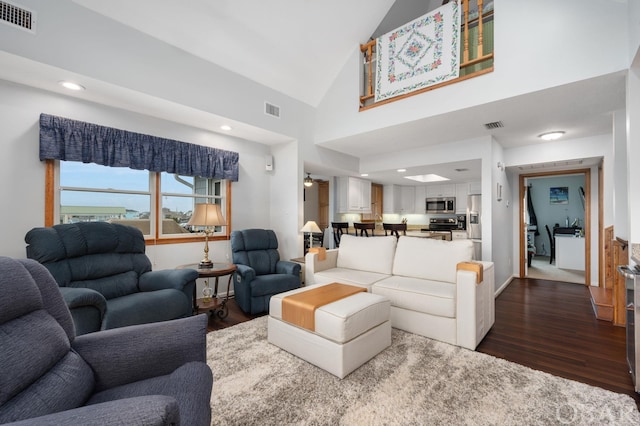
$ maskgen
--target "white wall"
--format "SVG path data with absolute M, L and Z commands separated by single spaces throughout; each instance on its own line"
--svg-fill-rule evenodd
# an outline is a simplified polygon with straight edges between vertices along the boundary
M 558 223 L 561 228 L 565 226 L 566 218 L 569 217 L 569 227 L 575 219 L 578 218 L 582 228 L 584 224 L 585 209 L 581 201 L 579 191 L 581 187 L 586 190 L 584 173 L 579 175 L 560 175 L 528 179 L 528 182 L 531 186 L 530 192 L 533 206 L 537 219 L 538 229 L 540 235 L 535 238 L 535 244 L 538 253 L 542 253 L 542 246 L 544 243 L 547 254 L 550 252 L 550 244 L 545 228 L 546 224 L 552 232 L 554 224 Z M 568 204 L 550 204 L 550 187 L 568 187 Z
M 626 122 L 627 128 L 627 139 L 626 143 L 627 149 L 627 194 L 629 202 L 628 211 L 628 240 L 632 245 L 636 244 L 640 244 L 640 212 L 640 192 L 637 185 L 640 181 L 640 168 L 636 165 L 640 164 L 640 58 L 640 54 L 636 54 L 635 60 L 629 72 L 627 82 L 627 106 L 626 104 L 627 118 Z M 630 256 L 632 252 L 630 249 Z
M 625 111 L 617 111 L 614 115 L 613 152 L 613 163 L 604 164 L 605 181 L 612 182 L 615 191 L 605 191 L 604 206 L 613 206 L 612 212 L 614 216 L 605 215 L 603 227 L 614 226 L 614 235 L 623 239 L 628 240 L 629 236 L 628 222 L 629 218 L 629 211 L 627 181 L 628 172 L 627 155 L 627 142 L 626 115 Z M 605 210 L 607 213 L 610 209 Z
M 119 128 L 238 152 L 240 164 L 239 181 L 232 184 L 232 229 L 241 229 L 251 227 L 269 227 L 271 219 L 268 214 L 271 203 L 271 182 L 273 178 L 264 172 L 264 157 L 269 151 L 269 147 L 240 139 L 201 130 L 137 114 L 6 82 L 0 80 L 0 144 L 3 154 L 0 158 L 0 197 L 3 201 L 2 216 L 2 231 L 3 237 L 0 241 L 0 255 L 21 258 L 26 257 L 24 236 L 29 229 L 44 225 L 44 163 L 40 162 L 38 154 L 39 138 L 39 116 L 42 112 Z M 172 268 L 180 264 L 195 262 L 202 258 L 204 243 L 189 243 L 147 246 L 147 253 L 152 261 L 154 269 Z M 210 243 L 210 256 L 215 260 L 227 260 L 230 253 L 228 241 Z M 262 210 L 255 206 L 266 206 Z M 297 238 L 297 229 L 293 234 Z
M 299 137 L 300 125 L 307 115 L 314 113 L 310 106 L 204 60 L 85 8 L 69 0 L 46 1 L 38 0 L 20 0 L 19 4 L 38 12 L 37 30 L 35 35 L 4 25 L 0 25 L 0 50 L 119 86 L 209 112 L 295 138 Z M 263 113 L 265 100 L 281 107 L 281 119 L 275 119 Z
M 514 240 L 512 227 L 508 225 L 511 219 L 511 211 L 513 207 L 509 182 L 506 170 L 498 168 L 498 162 L 504 164 L 504 149 L 493 139 L 491 143 L 492 155 L 491 161 L 483 161 L 483 194 L 489 193 L 489 197 L 483 195 L 483 260 L 491 259 L 494 261 L 495 275 L 495 290 L 497 291 L 511 280 L 513 265 L 513 250 Z M 488 197 L 491 208 L 487 217 L 485 204 Z M 485 167 L 489 169 L 490 179 L 485 179 Z M 485 246 L 489 249 L 489 257 L 485 257 Z M 501 198 L 497 197 L 499 191 L 498 184 L 501 188 Z M 489 240 L 490 245 L 486 244 L 485 240 Z M 489 185 L 485 185 L 485 181 L 489 181 Z M 488 230 L 485 224 L 489 224 Z
M 297 142 L 289 142 L 272 147 L 272 153 L 274 157 L 274 174 L 269 186 L 269 202 L 264 205 L 264 211 L 261 205 L 251 205 L 256 210 L 268 214 L 270 226 L 275 232 L 278 238 L 280 258 L 286 260 L 292 258 L 299 257 L 303 255 L 302 235 L 299 231 L 303 225 L 302 177 L 300 172 L 299 149 Z
M 565 160 L 572 160 L 590 158 L 601 158 L 604 164 L 613 164 L 613 135 L 609 134 L 586 138 L 552 142 L 544 144 L 514 148 L 505 150 L 505 161 L 507 166 L 511 167 L 513 174 L 511 181 L 512 192 L 511 198 L 518 201 L 519 193 L 518 180 L 521 173 L 525 174 L 535 172 L 525 167 L 520 171 L 518 166 L 525 166 L 530 164 L 561 162 Z M 591 285 L 597 285 L 598 275 L 598 180 L 597 167 L 591 167 L 591 224 L 590 228 L 591 236 L 590 242 L 591 248 Z M 514 239 L 513 252 L 514 259 L 519 259 L 518 231 L 519 225 L 518 209 L 514 208 L 513 212 L 512 221 Z M 613 181 L 604 181 L 604 199 L 607 200 L 607 194 L 611 194 L 618 189 L 613 187 Z M 604 216 L 613 218 L 613 204 L 604 204 Z M 519 275 L 519 263 L 514 261 L 513 274 Z
M 625 48 L 612 50 L 611 46 L 628 46 L 626 26 L 619 23 L 627 21 L 627 6 L 622 2 L 569 0 L 495 0 L 496 17 L 494 33 L 496 58 L 494 72 L 475 78 L 362 112 L 358 112 L 360 51 L 356 48 L 319 106 L 315 140 L 319 143 L 440 114 L 590 78 L 626 69 L 628 62 Z
M 628 8 L 627 22 L 629 34 L 629 55 L 628 59 L 630 64 L 632 63 L 640 46 L 640 2 L 631 0 L 627 0 Z

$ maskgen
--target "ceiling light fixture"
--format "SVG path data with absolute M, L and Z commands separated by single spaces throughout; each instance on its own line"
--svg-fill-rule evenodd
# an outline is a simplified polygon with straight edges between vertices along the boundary
M 404 176 L 404 178 L 424 183 L 430 182 L 447 181 L 451 179 L 439 175 L 433 174 L 426 174 L 424 175 L 408 176 Z
M 228 131 L 232 130 L 232 127 L 228 125 L 223 125 L 219 127 L 221 128 L 219 129 L 225 130 L 223 131 Z
M 397 172 L 402 173 L 406 172 L 406 169 L 402 168 L 401 169 L 397 169 Z
M 370 175 L 367 173 L 363 173 L 359 176 L 363 177 L 367 177 Z
M 305 187 L 311 187 L 313 184 L 313 180 L 310 176 L 310 173 L 307 173 L 307 177 L 305 178 L 304 179 L 303 183 Z
M 563 131 L 554 131 L 550 132 L 547 132 L 539 135 L 538 137 L 546 141 L 549 141 L 556 140 L 563 136 L 566 133 Z
M 85 90 L 85 87 L 79 84 L 69 81 L 59 81 L 58 84 L 59 84 L 65 88 L 70 90 L 79 91 Z

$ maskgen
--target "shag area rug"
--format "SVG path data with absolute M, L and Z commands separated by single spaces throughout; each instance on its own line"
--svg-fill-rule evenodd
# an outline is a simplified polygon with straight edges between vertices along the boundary
M 215 375 L 211 402 L 213 425 L 515 425 L 640 425 L 640 414 L 632 397 L 555 376 L 487 355 L 393 329 L 391 346 L 342 380 L 306 362 L 267 342 L 267 317 L 260 318 L 207 334 L 207 360 Z

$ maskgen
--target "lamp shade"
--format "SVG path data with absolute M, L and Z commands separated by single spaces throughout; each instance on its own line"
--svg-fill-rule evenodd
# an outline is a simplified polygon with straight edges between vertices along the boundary
M 317 225 L 315 221 L 307 221 L 303 227 L 300 231 L 301 232 L 320 233 L 322 232 L 318 225 Z
M 200 203 L 196 203 L 193 214 L 187 224 L 188 225 L 211 227 L 212 226 L 225 226 L 226 224 L 225 220 L 221 212 L 220 205 L 216 204 Z

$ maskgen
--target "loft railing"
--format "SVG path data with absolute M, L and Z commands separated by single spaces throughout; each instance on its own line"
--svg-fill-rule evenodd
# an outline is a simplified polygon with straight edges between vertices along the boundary
M 461 22 L 460 65 L 459 77 L 411 92 L 377 102 L 375 102 L 374 90 L 376 66 L 376 40 L 371 40 L 359 47 L 364 56 L 364 83 L 360 98 L 360 111 L 426 92 L 441 87 L 482 75 L 493 71 L 494 54 L 493 49 L 493 28 L 494 18 L 493 1 L 479 0 L 461 0 L 462 10 Z

